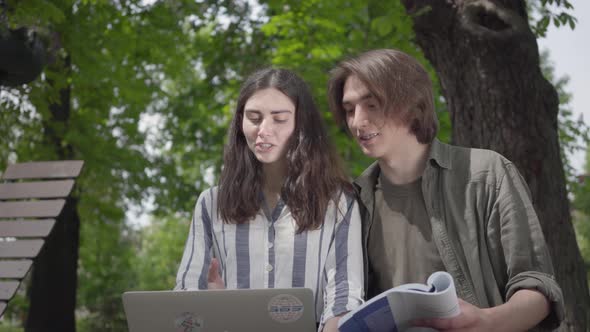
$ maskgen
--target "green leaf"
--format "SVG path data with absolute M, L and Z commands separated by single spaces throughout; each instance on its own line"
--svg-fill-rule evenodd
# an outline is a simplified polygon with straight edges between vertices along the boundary
M 380 16 L 372 21 L 372 30 L 376 30 L 380 36 L 385 36 L 389 34 L 392 31 L 393 27 L 389 19 L 389 17 L 385 16 Z

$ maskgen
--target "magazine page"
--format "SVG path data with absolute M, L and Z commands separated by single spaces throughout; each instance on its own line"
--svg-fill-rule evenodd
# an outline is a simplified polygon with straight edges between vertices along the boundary
M 429 278 L 426 285 L 420 284 L 406 284 L 388 290 L 366 302 L 362 306 L 342 317 L 339 323 L 339 331 L 344 332 L 358 331 L 363 332 L 384 332 L 399 331 L 418 332 L 435 331 L 431 329 L 413 327 L 409 324 L 414 320 L 422 318 L 443 318 L 457 316 L 460 312 L 454 284 L 451 275 L 445 272 L 435 272 Z
M 403 285 L 394 289 L 395 291 L 388 293 L 387 297 L 393 318 L 398 331 L 410 331 L 414 332 L 423 331 L 435 331 L 427 328 L 411 328 L 410 323 L 414 320 L 424 318 L 444 318 L 453 317 L 459 314 L 460 312 L 454 284 L 451 276 L 445 272 L 436 272 L 429 277 L 428 284 L 431 288 L 426 292 L 420 289 L 416 289 L 411 285 Z

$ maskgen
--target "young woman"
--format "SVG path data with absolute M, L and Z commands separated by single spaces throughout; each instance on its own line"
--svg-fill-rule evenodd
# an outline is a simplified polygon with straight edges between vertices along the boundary
M 279 69 L 263 69 L 252 74 L 245 82 L 240 93 L 235 114 L 229 129 L 229 140 L 224 153 L 224 165 L 218 186 L 204 191 L 197 201 L 184 254 L 178 271 L 176 289 L 239 288 L 273 288 L 306 287 L 312 289 L 315 296 L 317 320 L 325 330 L 336 331 L 338 317 L 361 304 L 363 295 L 363 278 L 360 215 L 349 182 L 329 141 L 321 116 L 314 103 L 309 88 L 303 80 L 290 71 Z

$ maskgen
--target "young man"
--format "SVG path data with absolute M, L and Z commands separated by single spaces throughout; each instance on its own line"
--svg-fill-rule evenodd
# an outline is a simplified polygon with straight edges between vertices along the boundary
M 559 325 L 563 315 L 562 293 L 553 276 L 553 270 L 542 232 L 525 183 L 513 163 L 493 151 L 450 146 L 435 139 L 437 127 L 431 82 L 426 71 L 415 59 L 397 50 L 373 50 L 342 62 L 332 71 L 328 91 L 331 110 L 338 122 L 346 126 L 365 154 L 377 159 L 355 182 L 363 208 L 363 232 L 367 294 L 371 297 L 400 284 L 412 282 L 423 283 L 432 272 L 446 269 L 454 278 L 462 312 L 455 318 L 417 321 L 416 325 L 447 331 L 525 331 L 533 328 L 552 329 Z

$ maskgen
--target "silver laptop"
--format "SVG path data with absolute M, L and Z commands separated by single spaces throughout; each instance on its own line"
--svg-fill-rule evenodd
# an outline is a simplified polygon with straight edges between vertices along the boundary
M 305 288 L 291 288 L 289 289 L 250 289 L 228 290 L 174 291 L 143 291 L 127 292 L 122 295 L 128 326 L 130 332 L 215 332 L 266 331 L 297 332 L 316 331 L 314 302 L 312 290 Z

